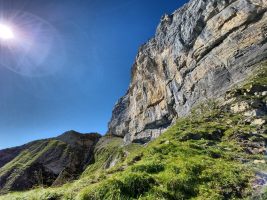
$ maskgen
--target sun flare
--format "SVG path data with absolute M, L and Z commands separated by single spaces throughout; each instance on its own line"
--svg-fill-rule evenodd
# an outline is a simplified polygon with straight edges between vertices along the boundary
M 0 24 L 0 39 L 5 40 L 9 40 L 14 38 L 14 33 L 11 27 L 7 25 L 4 24 Z

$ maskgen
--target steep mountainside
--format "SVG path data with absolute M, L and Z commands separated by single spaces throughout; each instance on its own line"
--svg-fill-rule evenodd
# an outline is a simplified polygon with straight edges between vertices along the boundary
M 101 136 L 97 134 L 81 134 L 74 131 L 69 131 L 58 137 L 44 140 L 35 141 L 22 146 L 9 149 L 1 150 L 0 153 L 0 193 L 4 193 L 11 190 L 20 190 L 29 189 L 35 186 L 42 186 L 60 185 L 68 181 L 75 179 L 93 159 L 93 150 L 95 145 Z
M 1 200 L 102 200 L 132 200 L 136 199 L 143 200 L 178 200 L 183 199 L 206 200 L 241 200 L 245 199 L 266 200 L 267 196 L 267 183 L 266 148 L 267 134 L 266 130 L 267 96 L 267 63 L 258 66 L 253 78 L 246 79 L 246 82 L 228 91 L 222 99 L 209 101 L 194 108 L 189 116 L 178 119 L 176 123 L 158 138 L 146 145 L 135 144 L 123 145 L 123 138 L 108 135 L 101 138 L 94 148 L 94 160 L 77 180 L 59 187 L 39 188 L 27 192 L 13 193 L 0 197 Z
M 34 142 L 22 146 L 0 151 L 0 194 L 37 187 L 33 190 L 0 195 L 0 200 L 135 200 L 171 200 L 192 199 L 196 200 L 267 199 L 267 159 L 266 154 L 267 128 L 267 0 L 192 0 L 171 15 L 166 15 L 162 18 L 155 37 L 142 46 L 139 51 L 132 69 L 132 79 L 126 95 L 120 99 L 114 108 L 107 135 L 102 137 L 97 134 L 80 134 L 74 131 L 67 132 L 58 137 Z
M 229 88 L 236 83 L 244 79 L 254 69 L 253 64 L 258 63 L 267 57 L 267 1 L 263 0 L 191 0 L 190 2 L 170 15 L 166 15 L 162 18 L 155 37 L 141 47 L 136 58 L 132 71 L 132 80 L 126 95 L 119 100 L 113 111 L 113 115 L 109 125 L 109 134 L 124 137 L 126 142 L 138 142 L 145 143 L 158 136 L 178 118 L 188 113 L 192 107 L 205 99 L 219 97 Z

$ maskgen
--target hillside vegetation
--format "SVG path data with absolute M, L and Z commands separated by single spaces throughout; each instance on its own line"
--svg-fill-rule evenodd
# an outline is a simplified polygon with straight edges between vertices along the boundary
M 267 193 L 264 186 L 267 170 L 265 152 L 265 146 L 267 137 L 266 126 L 266 110 L 267 64 L 262 64 L 255 76 L 246 81 L 242 86 L 237 86 L 227 93 L 224 99 L 206 101 L 198 106 L 186 117 L 178 119 L 176 124 L 171 127 L 157 139 L 145 145 L 133 144 L 124 146 L 121 138 L 106 136 L 100 139 L 95 149 L 93 164 L 89 165 L 81 176 L 79 180 L 66 184 L 60 187 L 39 188 L 26 192 L 17 192 L 1 196 L 0 199 L 7 200 L 101 200 L 120 200 L 140 199 L 144 200 L 167 199 L 213 199 L 267 199 Z

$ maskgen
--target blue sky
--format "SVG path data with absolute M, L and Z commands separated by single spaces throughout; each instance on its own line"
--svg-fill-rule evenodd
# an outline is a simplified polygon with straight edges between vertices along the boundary
M 75 130 L 81 132 L 98 132 L 104 134 L 107 130 L 107 124 L 111 116 L 112 109 L 115 103 L 127 90 L 130 79 L 130 70 L 135 58 L 139 46 L 153 36 L 161 16 L 165 13 L 171 13 L 186 2 L 182 0 L 112 0 L 7 0 L 0 0 L 0 16 L 16 11 L 27 13 L 25 20 L 31 20 L 31 16 L 48 24 L 55 31 L 48 34 L 57 34 L 57 38 L 52 43 L 49 49 L 51 57 L 45 57 L 42 61 L 43 73 L 36 76 L 32 76 L 17 72 L 6 66 L 0 66 L 0 149 L 19 145 L 37 139 L 52 137 L 56 136 L 68 130 Z M 26 25 L 24 27 L 28 33 L 35 29 L 35 21 L 30 26 Z M 40 49 L 32 54 L 37 57 L 44 53 Z M 43 71 L 55 68 L 58 69 L 46 75 Z M 35 40 L 38 44 L 38 39 L 45 41 L 45 37 L 38 35 Z M 16 52 L 10 60 L 12 62 L 19 56 Z M 20 65 L 22 70 L 26 70 L 27 66 Z M 0 55 L 5 49 L 1 48 Z

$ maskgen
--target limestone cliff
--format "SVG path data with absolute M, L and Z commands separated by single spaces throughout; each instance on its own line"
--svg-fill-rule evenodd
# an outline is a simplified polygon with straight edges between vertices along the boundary
M 109 134 L 124 137 L 126 142 L 139 142 L 144 143 L 158 136 L 178 118 L 187 114 L 193 106 L 208 98 L 215 98 L 220 96 L 233 85 L 247 77 L 249 73 L 255 69 L 254 64 L 258 63 L 267 58 L 267 1 L 263 0 L 192 0 L 171 15 L 163 16 L 157 29 L 155 37 L 150 40 L 140 48 L 132 69 L 131 83 L 125 96 L 120 99 L 114 108 L 112 118 L 109 124 Z

